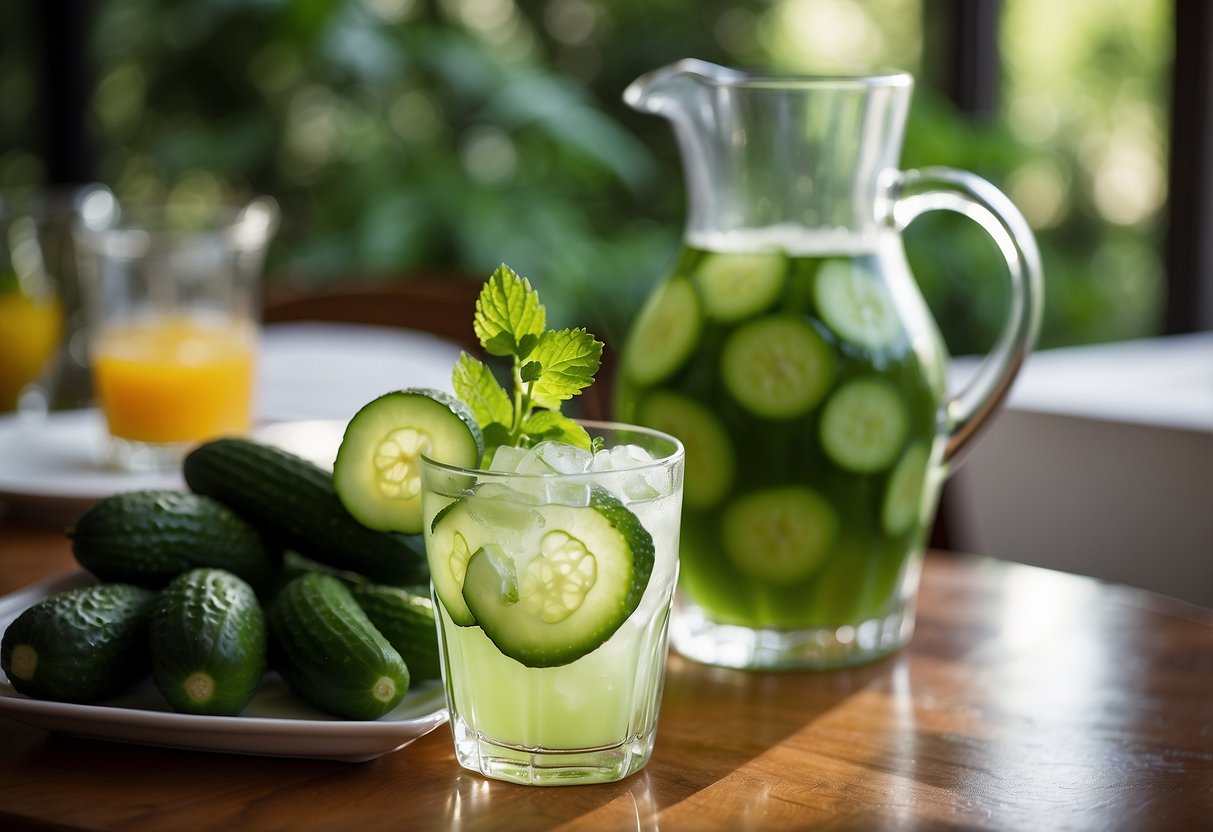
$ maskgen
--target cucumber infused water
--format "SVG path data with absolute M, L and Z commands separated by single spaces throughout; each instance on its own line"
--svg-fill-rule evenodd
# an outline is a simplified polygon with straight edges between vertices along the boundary
M 676 434 L 686 446 L 687 470 L 681 549 L 682 597 L 673 636 L 675 648 L 713 663 L 781 666 L 846 664 L 886 652 L 901 643 L 900 623 L 915 588 L 917 569 L 937 497 L 945 352 L 924 305 L 916 295 L 898 296 L 882 272 L 904 254 L 896 234 L 855 236 L 776 229 L 705 239 L 684 247 L 676 266 L 641 311 L 624 351 L 617 400 L 619 418 Z M 697 654 L 697 637 L 733 628 L 746 658 Z M 762 658 L 763 640 L 779 645 Z
M 561 445 L 552 466 L 542 459 L 551 442 L 522 454 L 496 453 L 491 470 L 471 470 L 423 462 L 423 511 L 457 755 L 463 765 L 503 779 L 545 784 L 615 781 L 641 768 L 651 754 L 664 672 L 669 617 L 677 573 L 682 454 L 677 442 L 661 434 L 624 426 L 586 424 L 607 446 L 593 454 Z
M 464 352 L 452 372 L 454 395 L 419 388 L 387 393 L 368 404 L 350 421 L 334 464 L 334 490 L 351 515 L 372 528 L 424 535 L 442 659 L 442 673 L 459 764 L 488 776 L 526 784 L 551 785 L 616 781 L 642 768 L 651 756 L 665 663 L 669 620 L 676 579 L 683 453 L 680 441 L 656 431 L 619 424 L 578 422 L 560 413 L 560 406 L 592 383 L 603 345 L 582 329 L 548 330 L 544 310 L 529 282 L 502 265 L 480 291 L 472 324 L 485 355 L 508 360 L 509 392 L 486 362 Z

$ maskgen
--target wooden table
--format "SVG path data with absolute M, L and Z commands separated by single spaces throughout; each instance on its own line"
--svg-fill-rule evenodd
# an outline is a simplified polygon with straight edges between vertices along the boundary
M 935 552 L 927 556 L 917 634 L 903 653 L 864 668 L 820 674 L 753 674 L 708 668 L 671 656 L 656 750 L 647 770 L 619 784 L 553 789 L 527 788 L 483 779 L 457 767 L 446 726 L 398 752 L 361 764 L 173 751 L 56 736 L 0 718 L 0 829 L 429 830 L 567 829 L 710 830 L 764 829 L 1213 829 L 1213 611 L 1086 579 L 1035 568 Z M 0 594 L 73 567 L 66 541 L 58 533 L 9 522 L 0 526 Z

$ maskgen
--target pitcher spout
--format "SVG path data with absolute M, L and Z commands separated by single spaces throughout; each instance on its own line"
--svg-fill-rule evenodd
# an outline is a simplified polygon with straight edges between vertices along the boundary
M 745 72 L 697 59 L 684 59 L 641 75 L 624 90 L 623 97 L 625 103 L 638 111 L 670 117 L 680 110 L 688 108 L 695 97 L 704 95 L 716 85 L 741 82 L 746 76 Z

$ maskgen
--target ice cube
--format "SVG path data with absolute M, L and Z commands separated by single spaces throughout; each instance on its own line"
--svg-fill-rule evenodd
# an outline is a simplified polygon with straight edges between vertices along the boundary
M 567 506 L 583 507 L 590 505 L 590 494 L 591 490 L 589 481 L 583 477 L 571 476 L 567 478 L 561 477 L 554 477 L 546 482 L 547 502 Z
M 490 465 L 488 470 L 515 473 L 519 471 L 519 467 L 529 455 L 529 451 L 514 446 L 504 445 L 495 449 Z
M 639 445 L 618 445 L 607 449 L 603 449 L 595 453 L 593 463 L 593 471 L 605 471 L 620 472 L 619 476 L 610 477 L 608 481 L 613 492 L 622 499 L 629 501 L 636 501 L 657 498 L 665 490 L 664 486 L 668 486 L 668 478 L 662 468 L 650 467 L 630 475 L 623 472 L 650 465 L 655 460 L 649 451 Z
M 542 522 L 542 516 L 530 505 L 533 501 L 525 494 L 519 492 L 503 484 L 495 483 L 483 483 L 470 495 L 465 498 L 469 512 L 478 522 L 504 532 L 510 532 L 520 535 Z
M 578 474 L 588 471 L 593 457 L 590 452 L 572 445 L 549 440 L 539 443 L 532 448 L 532 453 L 552 472 L 562 474 Z
M 655 460 L 652 456 L 643 446 L 633 445 L 619 445 L 602 449 L 594 454 L 591 471 L 604 471 L 623 470 L 649 464 Z

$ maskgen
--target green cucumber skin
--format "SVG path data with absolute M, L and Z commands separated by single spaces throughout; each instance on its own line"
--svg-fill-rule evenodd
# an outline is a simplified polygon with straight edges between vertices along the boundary
M 363 584 L 353 588 L 353 597 L 374 625 L 401 655 L 409 669 L 410 679 L 414 682 L 439 679 L 441 674 L 441 664 L 433 604 L 429 597 L 404 588 L 373 584 Z
M 98 702 L 126 692 L 150 672 L 148 624 L 157 595 L 151 590 L 129 584 L 109 583 L 75 588 L 44 599 L 21 613 L 8 627 L 0 644 L 0 666 L 16 690 L 30 697 L 82 704 Z M 32 678 L 22 679 L 13 675 L 13 651 L 24 644 L 37 652 L 37 661 Z
M 125 582 L 158 590 L 182 573 L 197 567 L 225 568 L 257 587 L 266 586 L 277 566 L 257 531 L 232 510 L 217 501 L 202 495 L 170 490 L 137 490 L 103 498 L 86 511 L 69 531 L 73 554 L 82 567 L 104 582 Z
M 312 571 L 292 581 L 280 591 L 268 611 L 267 622 L 270 635 L 271 665 L 280 672 L 289 687 L 299 696 L 327 713 L 347 719 L 374 720 L 392 710 L 407 692 L 410 682 L 409 670 L 401 656 L 375 627 L 355 601 L 349 589 L 335 577 Z M 376 696 L 376 688 L 383 679 L 390 680 L 393 691 Z
M 320 563 L 359 574 L 388 584 L 418 584 L 428 582 L 428 566 L 421 537 L 379 532 L 367 528 L 350 515 L 336 495 L 330 474 L 312 463 L 280 449 L 239 438 L 224 438 L 203 444 L 187 455 L 182 471 L 191 490 L 223 502 L 272 539 Z
M 266 627 L 264 614 L 253 588 L 235 574 L 220 569 L 200 568 L 179 575 L 161 593 L 151 617 L 150 639 L 154 684 L 174 710 L 185 713 L 216 715 L 237 715 L 244 709 L 258 688 L 266 666 Z M 214 685 L 213 695 L 207 701 L 198 701 L 187 692 L 187 682 L 197 673 L 209 675 Z

